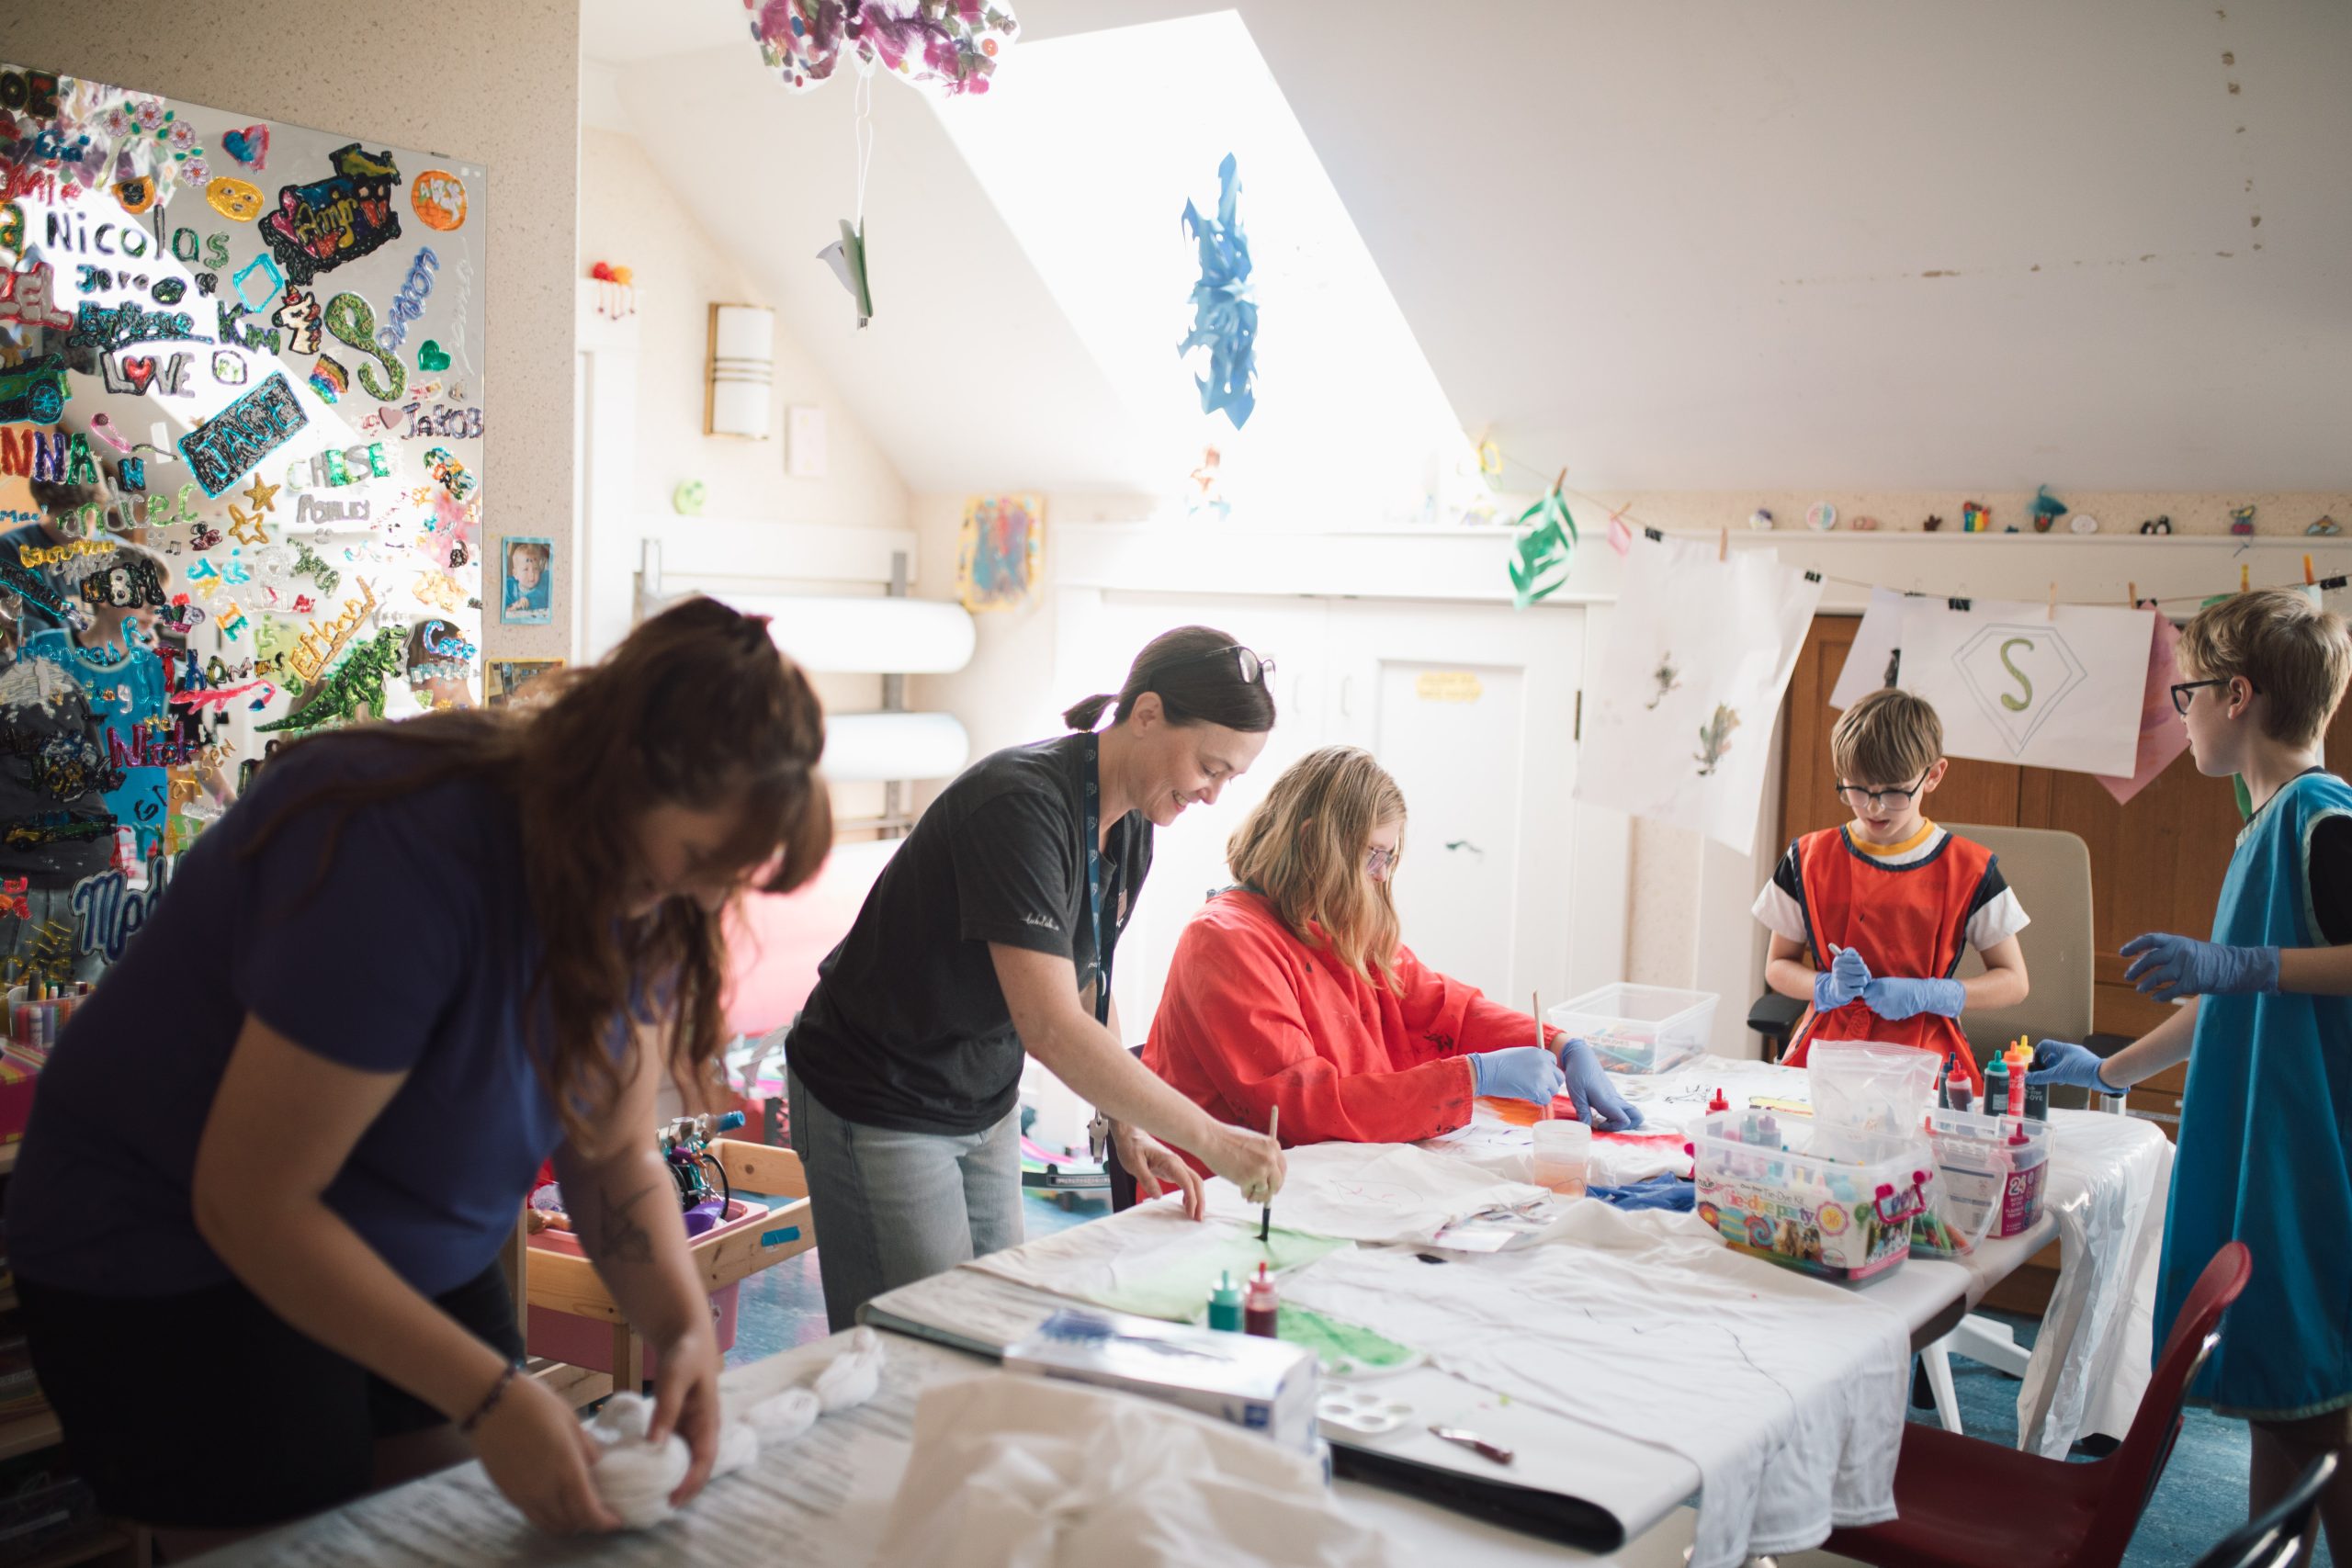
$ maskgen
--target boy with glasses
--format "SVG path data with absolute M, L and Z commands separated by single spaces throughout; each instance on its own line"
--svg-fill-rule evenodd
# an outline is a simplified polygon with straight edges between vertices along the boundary
M 2230 1312 L 2226 1332 L 2190 1388 L 2190 1399 L 2251 1423 L 2250 1512 L 2268 1509 L 2322 1454 L 2352 1460 L 2352 1255 L 2342 1243 L 2352 1224 L 2352 787 L 2323 766 L 2324 734 L 2352 678 L 2352 640 L 2343 618 L 2292 590 L 2238 593 L 2203 611 L 2185 626 L 2177 652 L 2190 679 L 2172 688 L 2201 775 L 2241 778 L 2252 804 L 2222 888 L 2211 942 L 2152 932 L 2124 944 L 2129 979 L 2160 1001 L 2185 1003 L 2154 1030 L 2103 1062 L 2081 1044 L 2042 1041 L 2030 1080 L 2079 1086 L 2113 1095 L 2185 1059 L 2188 1064 L 2154 1325 L 2159 1344 L 2205 1262 L 2228 1241 L 2244 1240 L 2255 1257 L 2252 1281 Z M 2336 1562 L 2352 1551 L 2352 1464 L 2341 1464 L 2318 1506 Z
M 1945 776 L 1941 724 L 1932 706 L 1916 695 L 1891 688 L 1871 693 L 1842 715 L 1830 738 L 1838 798 L 1854 814 L 1850 823 L 1804 836 L 1792 843 L 1755 902 L 1753 912 L 1772 932 L 1765 978 L 1776 992 L 1811 1003 L 1792 1036 L 1787 1064 L 1803 1066 L 1815 1040 L 1867 1040 L 1913 1046 L 1951 1061 L 1953 1074 L 1981 1094 L 1982 1077 L 1957 1021 L 1965 1008 L 2014 1006 L 2028 995 L 2028 978 L 2017 934 L 2030 922 L 1988 849 L 1949 833 L 1924 818 L 1923 802 Z M 1954 976 L 1969 946 L 1982 953 L 1986 973 L 1964 982 Z

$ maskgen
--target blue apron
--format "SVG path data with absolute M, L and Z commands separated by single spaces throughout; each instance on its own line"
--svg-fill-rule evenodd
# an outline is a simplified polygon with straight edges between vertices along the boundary
M 2283 994 L 2267 996 L 2208 996 L 2200 999 L 2181 1114 L 2156 1303 L 2157 1353 L 2205 1264 L 2230 1239 L 2245 1241 L 2252 1254 L 2252 1280 L 2224 1318 L 2221 1341 L 2191 1388 L 2191 1396 L 2237 1415 L 2277 1420 L 2306 1418 L 2352 1403 L 2352 998 Z M 2242 829 L 2220 899 L 2211 940 L 2232 946 L 2322 946 L 2305 872 L 2311 830 L 2327 816 L 2352 815 L 2352 785 L 2330 774 L 2312 772 L 2288 783 Z

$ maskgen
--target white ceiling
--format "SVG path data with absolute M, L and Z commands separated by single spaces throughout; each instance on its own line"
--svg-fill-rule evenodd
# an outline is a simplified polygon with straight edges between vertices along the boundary
M 1238 8 L 1353 217 L 1463 423 L 1544 468 L 1568 465 L 1588 489 L 2339 490 L 2352 483 L 2352 8 L 2326 0 L 2150 6 L 2143 0 L 1979 0 L 1966 6 L 1886 6 L 1882 0 L 1239 0 Z M 857 334 L 841 289 L 813 257 L 853 206 L 850 83 L 794 97 L 763 70 L 738 0 L 673 0 L 650 30 L 634 2 L 583 0 L 583 54 L 616 64 L 619 105 L 702 224 L 752 271 L 916 490 L 1173 488 L 1182 476 L 1153 472 L 1114 393 L 917 91 L 877 81 L 867 218 L 877 318 Z M 1177 0 L 1014 0 L 1031 40 L 1217 7 Z

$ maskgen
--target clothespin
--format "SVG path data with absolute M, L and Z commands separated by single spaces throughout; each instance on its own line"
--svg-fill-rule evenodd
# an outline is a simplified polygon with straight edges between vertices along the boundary
M 1724 527 L 1719 531 L 1718 562 L 1727 562 L 1728 540 L 1728 528 Z
M 2248 563 L 2241 562 L 2241 584 L 2239 592 L 2242 593 L 2250 591 L 2250 567 Z
M 2049 586 L 2047 619 L 2054 623 L 2058 587 L 2053 581 Z
M 2302 565 L 2306 586 L 2313 586 L 2315 580 L 2312 566 L 2312 557 L 2306 553 L 2302 558 Z
M 2136 581 L 2127 581 L 2127 608 L 2137 608 L 2139 603 L 2136 592 Z

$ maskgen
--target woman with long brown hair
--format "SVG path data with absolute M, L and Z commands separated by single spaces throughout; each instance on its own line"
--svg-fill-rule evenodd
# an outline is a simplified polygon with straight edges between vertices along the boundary
M 553 1153 L 575 1228 L 616 1299 L 659 1356 L 656 1434 L 676 1429 L 695 1454 L 678 1500 L 698 1489 L 715 1456 L 719 1357 L 674 1192 L 652 1143 L 654 1084 L 670 1065 L 707 1063 L 721 1043 L 722 908 L 746 886 L 787 890 L 813 875 L 831 844 L 820 705 L 756 619 L 703 598 L 664 611 L 533 709 L 463 710 L 340 730 L 290 746 L 184 858 L 146 928 L 74 1020 L 46 1072 L 9 1198 L 7 1234 L 36 1370 L 62 1420 L 69 1456 L 107 1512 L 163 1529 L 167 1547 L 196 1548 L 322 1508 L 464 1454 L 463 1433 L 498 1486 L 534 1521 L 554 1531 L 616 1528 L 589 1479 L 590 1441 L 563 1400 L 523 1376 L 514 1309 L 496 1260 L 539 1163 Z
M 1423 964 L 1403 942 L 1390 880 L 1403 850 L 1407 813 L 1402 791 L 1367 751 L 1340 745 L 1313 751 L 1288 767 L 1229 840 L 1227 860 L 1239 886 L 1211 897 L 1181 935 L 1145 1052 L 1145 1064 L 1213 1117 L 1261 1125 L 1277 1107 L 1284 1143 L 1404 1142 L 1428 1138 L 1466 1124 L 1476 1095 L 1521 1099 L 1546 1106 L 1566 1088 L 1581 1118 L 1605 1127 L 1638 1126 L 1641 1117 L 1609 1085 L 1589 1044 L 1570 1039 Z

